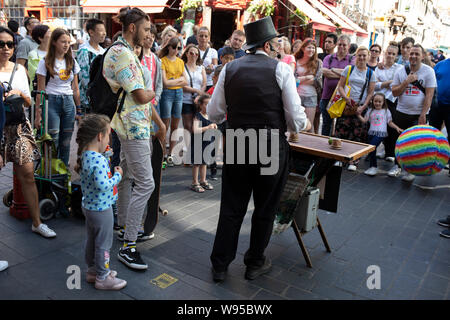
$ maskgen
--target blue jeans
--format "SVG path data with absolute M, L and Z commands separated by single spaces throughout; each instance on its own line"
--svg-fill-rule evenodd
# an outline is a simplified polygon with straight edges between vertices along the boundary
M 369 144 L 373 145 L 375 146 L 375 150 L 370 153 L 369 155 L 370 167 L 377 167 L 376 148 L 382 143 L 385 138 L 383 137 L 381 137 L 369 135 L 368 138 Z
M 58 158 L 61 159 L 68 167 L 69 159 L 71 138 L 74 130 L 75 114 L 75 104 L 73 99 L 73 95 L 49 95 L 48 102 L 48 132 L 52 138 L 58 151 Z
M 321 134 L 326 136 L 330 136 L 332 123 L 332 120 L 330 116 L 327 111 L 327 106 L 330 100 L 331 99 L 321 99 L 319 105 L 322 116 L 322 129 Z
M 160 115 L 161 119 L 168 119 L 172 117 L 177 119 L 181 118 L 182 107 L 183 97 L 183 89 L 163 89 L 160 102 Z

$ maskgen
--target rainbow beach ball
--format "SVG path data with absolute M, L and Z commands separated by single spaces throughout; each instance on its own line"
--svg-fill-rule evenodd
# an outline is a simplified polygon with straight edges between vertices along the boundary
M 446 165 L 450 156 L 450 147 L 447 139 L 442 132 L 431 126 L 425 125 L 416 125 L 402 132 L 396 143 L 395 152 L 396 157 L 403 170 L 406 170 L 408 173 L 419 176 L 428 176 L 440 172 Z

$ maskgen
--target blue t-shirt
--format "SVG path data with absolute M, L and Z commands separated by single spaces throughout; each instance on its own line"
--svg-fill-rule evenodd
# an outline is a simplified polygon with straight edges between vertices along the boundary
M 108 209 L 117 199 L 117 185 L 121 179 L 121 175 L 117 172 L 112 176 L 107 159 L 102 154 L 92 151 L 85 151 L 82 155 L 81 185 L 83 197 L 82 198 L 82 207 L 88 210 L 95 211 L 103 211 Z
M 437 99 L 439 103 L 446 104 L 450 104 L 450 58 L 437 63 L 434 69 L 436 75 L 437 85 Z

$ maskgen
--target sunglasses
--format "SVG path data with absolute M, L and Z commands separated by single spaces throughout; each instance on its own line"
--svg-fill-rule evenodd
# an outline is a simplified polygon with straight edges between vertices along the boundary
M 188 53 L 192 56 L 198 56 L 199 54 L 195 52 L 192 52 L 192 51 Z
M 380 53 L 380 51 L 378 50 L 373 49 L 369 51 L 375 53 Z
M 14 43 L 13 41 L 3 42 L 5 41 L 0 41 L 0 47 L 1 49 L 5 48 L 5 45 L 8 46 L 9 50 L 10 49 L 14 48 Z
M 182 47 L 178 46 L 179 47 L 175 46 L 172 46 L 173 49 L 176 49 L 180 51 L 181 49 L 182 51 Z

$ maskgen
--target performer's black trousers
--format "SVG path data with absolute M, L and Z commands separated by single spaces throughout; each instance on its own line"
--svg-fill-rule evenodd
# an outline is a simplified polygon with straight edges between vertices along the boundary
M 283 133 L 277 137 L 279 144 L 278 171 L 273 175 L 260 175 L 261 164 L 229 164 L 225 162 L 222 172 L 222 188 L 220 214 L 211 260 L 214 268 L 217 272 L 225 271 L 236 255 L 240 230 L 252 192 L 255 207 L 252 217 L 250 247 L 244 257 L 244 263 L 251 267 L 261 267 L 265 261 L 264 252 L 270 240 L 276 211 L 288 176 L 289 146 Z M 245 152 L 248 154 L 248 144 Z

